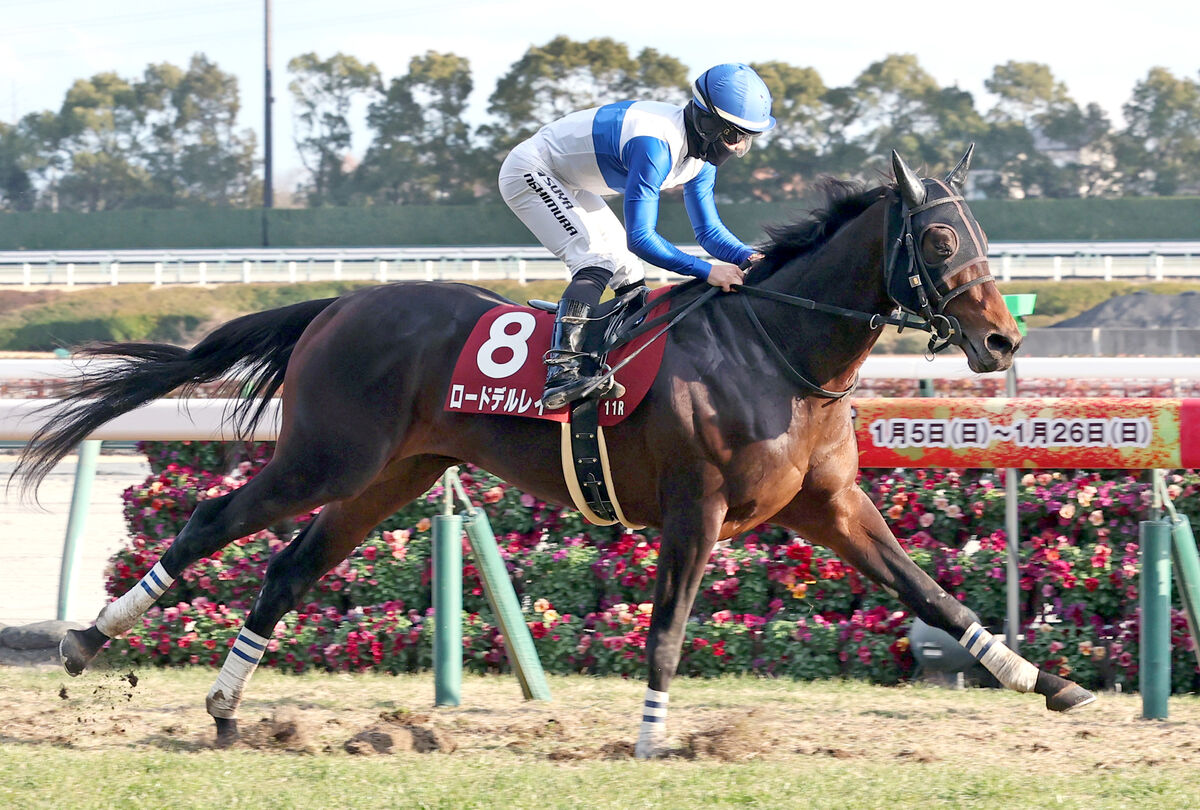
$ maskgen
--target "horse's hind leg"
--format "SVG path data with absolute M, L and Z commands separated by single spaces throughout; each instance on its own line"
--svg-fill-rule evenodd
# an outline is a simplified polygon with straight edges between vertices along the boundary
M 376 475 L 383 461 L 346 453 L 346 462 L 336 469 L 331 465 L 318 465 L 287 451 L 281 444 L 275 458 L 244 486 L 226 495 L 200 502 L 185 526 L 163 556 L 138 584 L 103 609 L 92 627 L 82 631 L 69 631 L 60 644 L 60 657 L 65 670 L 73 676 L 80 674 L 108 641 L 128 631 L 138 620 L 166 591 L 183 570 L 198 560 L 215 552 L 234 540 L 336 499 L 350 496 L 364 489 Z
M 807 539 L 828 547 L 864 574 L 891 591 L 923 621 L 952 635 L 1005 686 L 1021 692 L 1035 692 L 1045 697 L 1047 708 L 1056 711 L 1067 711 L 1094 702 L 1095 696 L 1074 682 L 1041 670 L 1013 651 L 979 624 L 977 616 L 948 593 L 911 560 L 898 543 L 875 506 L 857 486 L 852 485 L 822 503 L 815 498 L 804 499 L 803 494 L 777 515 L 772 521 L 795 530 Z
M 237 739 L 237 709 L 246 685 L 263 654 L 276 626 L 286 613 L 295 608 L 302 596 L 322 575 L 342 561 L 380 521 L 428 489 L 452 461 L 441 457 L 423 456 L 400 461 L 390 466 L 370 488 L 353 499 L 331 503 L 287 546 L 272 558 L 267 568 L 263 586 L 206 699 L 206 708 L 217 724 L 217 745 L 226 747 Z

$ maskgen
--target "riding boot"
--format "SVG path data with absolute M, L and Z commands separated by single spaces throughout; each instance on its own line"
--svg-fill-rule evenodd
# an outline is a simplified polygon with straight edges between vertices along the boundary
M 548 368 L 545 390 L 541 401 L 544 409 L 553 410 L 560 408 L 576 398 L 597 380 L 596 376 L 584 376 L 584 364 L 591 359 L 583 350 L 584 340 L 584 328 L 591 313 L 592 307 L 580 301 L 564 298 L 559 303 L 553 330 L 550 349 L 545 356 L 545 362 Z M 619 397 L 625 393 L 624 387 L 611 378 L 593 392 L 602 397 Z

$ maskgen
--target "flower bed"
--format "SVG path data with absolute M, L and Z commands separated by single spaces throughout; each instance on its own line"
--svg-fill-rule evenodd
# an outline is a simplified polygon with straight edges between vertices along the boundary
M 680 673 L 699 676 L 736 672 L 807 679 L 845 676 L 892 684 L 910 676 L 915 666 L 907 644 L 908 613 L 898 602 L 827 551 L 779 529 L 764 526 L 717 548 L 709 563 L 688 629 Z M 1027 472 L 1020 481 L 1022 615 L 1030 660 L 1093 687 L 1137 685 L 1137 529 L 1150 495 L 1146 477 L 1111 472 Z M 645 643 L 658 550 L 657 535 L 589 526 L 574 512 L 541 502 L 476 469 L 465 468 L 462 481 L 475 503 L 484 503 L 546 671 L 636 675 L 644 671 Z M 302 607 L 278 626 L 262 664 L 289 669 L 410 671 L 431 666 L 430 518 L 440 511 L 442 490 L 438 486 L 378 527 L 354 553 L 320 580 Z M 861 482 L 913 559 L 998 632 L 1005 613 L 1004 482 L 999 471 L 865 471 Z M 136 629 L 114 645 L 118 654 L 138 664 L 220 664 L 260 586 L 267 561 L 284 541 L 272 530 L 239 540 L 188 569 Z M 107 588 L 115 596 L 133 586 L 168 546 L 198 502 L 242 486 L 269 457 L 271 445 L 258 445 L 229 458 L 227 445 L 144 443 L 153 474 L 124 495 L 130 542 L 113 560 Z M 469 554 L 464 563 L 463 664 L 483 673 L 507 668 L 500 637 Z M 1185 621 L 1175 614 L 1173 675 L 1177 690 L 1195 689 L 1197 672 Z M 1200 512 L 1200 477 L 1190 472 L 1169 481 L 1178 510 Z

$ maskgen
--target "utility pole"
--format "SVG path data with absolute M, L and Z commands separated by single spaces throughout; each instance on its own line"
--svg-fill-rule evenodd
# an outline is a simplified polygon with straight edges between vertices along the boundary
M 273 206 L 273 155 L 272 132 L 272 107 L 273 103 L 271 70 L 272 54 L 271 0 L 264 0 L 264 107 L 265 111 L 264 126 L 264 178 L 261 232 L 263 248 L 270 246 L 268 213 Z

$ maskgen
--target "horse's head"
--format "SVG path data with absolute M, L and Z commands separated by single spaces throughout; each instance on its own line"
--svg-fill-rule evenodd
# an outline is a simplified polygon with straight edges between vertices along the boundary
M 893 150 L 892 158 L 899 200 L 891 219 L 886 283 L 889 296 L 900 309 L 920 317 L 932 327 L 930 350 L 936 352 L 954 344 L 962 348 L 973 372 L 990 372 L 1009 368 L 1022 337 L 989 271 L 986 236 L 961 196 L 973 150 L 973 144 L 944 180 L 919 178 Z

